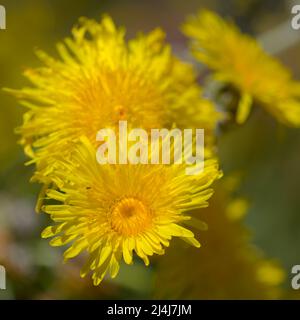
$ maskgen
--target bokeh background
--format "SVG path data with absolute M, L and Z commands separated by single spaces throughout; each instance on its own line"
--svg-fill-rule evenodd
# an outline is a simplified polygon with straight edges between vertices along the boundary
M 118 25 L 126 26 L 128 37 L 134 36 L 138 31 L 149 31 L 159 25 L 165 30 L 176 54 L 188 60 L 193 61 L 186 48 L 186 40 L 179 31 L 179 27 L 187 16 L 202 8 L 209 8 L 224 16 L 232 17 L 243 30 L 260 39 L 269 51 L 273 53 L 291 69 L 295 77 L 300 79 L 300 31 L 294 31 L 290 26 L 291 15 L 290 10 L 295 1 L 273 0 L 140 0 L 0 0 L 7 10 L 7 30 L 0 32 L 0 87 L 19 88 L 27 84 L 22 75 L 23 68 L 40 64 L 34 54 L 34 48 L 40 48 L 55 56 L 55 43 L 69 34 L 71 28 L 81 15 L 97 19 L 104 13 L 110 14 Z M 21 124 L 23 110 L 14 99 L 1 91 L 0 97 L 0 264 L 7 268 L 7 290 L 0 290 L 0 299 L 109 299 L 154 298 L 161 288 L 168 286 L 169 280 L 156 281 L 157 269 L 156 262 L 146 269 L 140 262 L 129 267 L 122 266 L 120 275 L 113 281 L 107 280 L 98 288 L 93 287 L 90 279 L 81 279 L 78 275 L 80 266 L 78 261 L 63 266 L 60 249 L 49 246 L 46 240 L 40 238 L 41 231 L 47 224 L 48 217 L 36 214 L 33 209 L 40 186 L 28 183 L 34 168 L 24 166 L 25 157 L 21 148 L 17 143 L 18 138 L 14 133 L 14 128 Z M 244 126 L 223 126 L 219 132 L 218 145 L 222 168 L 226 174 L 239 171 L 242 178 L 238 194 L 248 199 L 250 208 L 244 222 L 250 230 L 253 244 L 282 265 L 287 274 L 284 287 L 289 290 L 291 278 L 290 271 L 292 266 L 300 263 L 300 198 L 299 193 L 300 171 L 300 130 L 285 128 L 277 123 L 261 110 L 257 108 Z M 167 259 L 164 255 L 158 259 Z

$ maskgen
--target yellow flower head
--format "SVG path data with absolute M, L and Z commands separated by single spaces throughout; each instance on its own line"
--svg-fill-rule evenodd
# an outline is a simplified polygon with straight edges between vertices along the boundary
M 298 127 L 300 126 L 300 83 L 293 80 L 290 72 L 278 61 L 266 53 L 254 39 L 247 35 L 241 33 L 237 27 L 232 23 L 226 21 L 214 13 L 209 11 L 201 11 L 198 15 L 189 19 L 183 27 L 183 32 L 192 39 L 192 49 L 196 58 L 213 70 L 217 80 L 232 85 L 240 91 L 241 98 L 238 107 L 236 119 L 238 123 L 243 123 L 248 117 L 254 99 L 263 105 L 266 110 L 281 122 L 287 125 Z
M 63 183 L 60 189 L 50 189 L 46 192 L 47 198 L 51 199 L 52 203 L 44 205 L 42 209 L 49 214 L 56 224 L 45 229 L 42 234 L 43 238 L 54 237 L 49 243 L 54 246 L 60 246 L 71 243 L 70 247 L 65 251 L 64 256 L 66 260 L 74 257 L 84 251 L 88 253 L 88 259 L 81 272 L 82 277 L 91 271 L 93 272 L 93 281 L 95 285 L 99 284 L 108 271 L 113 279 L 117 275 L 122 257 L 127 264 L 131 264 L 133 260 L 133 250 L 148 266 L 149 262 L 148 256 L 155 254 L 164 254 L 164 247 L 168 246 L 172 237 L 180 237 L 196 247 L 200 246 L 193 233 L 181 225 L 191 223 L 190 218 L 185 212 L 191 209 L 207 206 L 207 201 L 213 193 L 209 186 L 220 175 L 215 160 L 209 160 L 205 161 L 205 169 L 201 174 L 190 176 L 185 174 L 185 164 L 155 165 L 138 164 L 134 165 L 101 165 L 96 161 L 95 148 L 87 138 L 83 138 L 74 152 L 72 162 L 64 159 L 58 163 L 54 178 L 59 180 L 56 185 Z M 52 204 L 54 200 L 58 200 L 59 204 Z
M 68 158 L 81 134 L 86 136 L 95 144 L 97 131 L 103 128 L 117 126 L 120 120 L 127 120 L 132 127 L 148 129 L 153 128 L 170 127 L 174 122 L 178 126 L 192 127 L 193 124 L 212 132 L 218 118 L 218 114 L 211 103 L 200 98 L 202 92 L 196 82 L 196 77 L 191 66 L 180 61 L 173 55 L 169 46 L 164 41 L 164 34 L 159 28 L 146 35 L 141 34 L 126 43 L 124 29 L 116 27 L 110 17 L 105 16 L 100 23 L 82 18 L 79 25 L 72 30 L 72 37 L 56 45 L 61 59 L 55 59 L 40 51 L 36 52 L 44 64 L 41 68 L 26 70 L 25 75 L 34 86 L 18 90 L 10 90 L 28 109 L 24 116 L 24 124 L 17 130 L 21 135 L 25 151 L 37 165 L 39 181 L 47 183 L 47 176 L 55 162 L 55 155 L 63 154 Z

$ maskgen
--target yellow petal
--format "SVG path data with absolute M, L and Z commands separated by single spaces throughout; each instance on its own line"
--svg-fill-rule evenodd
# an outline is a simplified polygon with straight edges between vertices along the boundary
M 111 278 L 115 278 L 117 275 L 119 271 L 120 267 L 120 266 L 115 256 L 116 255 L 112 255 L 110 263 L 110 274 Z
M 97 263 L 96 266 L 99 267 L 106 261 L 107 261 L 107 258 L 111 255 L 112 251 L 112 247 L 108 245 L 106 245 L 106 246 L 102 248 L 100 255 L 100 258 Z
M 238 124 L 243 124 L 246 120 L 248 117 L 251 110 L 253 100 L 251 95 L 244 93 L 241 98 L 239 102 L 236 116 L 236 120 Z
M 78 236 L 76 235 L 72 235 L 70 236 L 58 236 L 54 238 L 49 242 L 51 246 L 62 246 L 73 240 Z
M 188 243 L 189 244 L 197 248 L 200 248 L 201 246 L 201 244 L 193 237 L 189 238 L 183 237 L 181 239 Z
M 69 249 L 64 252 L 64 259 L 66 260 L 74 257 L 81 253 L 88 245 L 88 243 L 84 240 L 80 239 L 75 242 L 74 243 Z
M 130 247 L 128 238 L 126 238 L 123 242 L 123 257 L 126 264 L 132 264 L 132 251 Z

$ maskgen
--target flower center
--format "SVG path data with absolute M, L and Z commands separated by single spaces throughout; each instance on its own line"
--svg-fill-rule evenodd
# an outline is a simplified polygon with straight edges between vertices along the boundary
M 117 203 L 113 208 L 111 214 L 111 225 L 114 230 L 119 233 L 128 236 L 132 235 L 136 235 L 142 232 L 150 226 L 152 222 L 152 215 L 150 210 L 139 200 L 135 198 L 124 198 Z

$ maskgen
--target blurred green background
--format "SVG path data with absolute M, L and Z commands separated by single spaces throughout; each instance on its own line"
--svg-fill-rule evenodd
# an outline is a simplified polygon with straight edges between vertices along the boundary
M 0 87 L 19 88 L 27 84 L 21 73 L 26 66 L 35 66 L 39 63 L 34 54 L 34 48 L 40 48 L 55 56 L 55 43 L 70 33 L 71 28 L 81 15 L 99 19 L 104 12 L 110 14 L 117 24 L 126 26 L 128 37 L 134 36 L 138 31 L 148 31 L 160 25 L 166 32 L 176 54 L 188 60 L 192 59 L 186 48 L 186 41 L 179 31 L 179 27 L 187 15 L 195 13 L 201 8 L 208 8 L 216 11 L 222 15 L 232 17 L 242 29 L 256 36 L 265 35 L 271 50 L 275 48 L 276 54 L 292 71 L 296 78 L 300 79 L 300 31 L 288 30 L 296 40 L 287 46 L 280 48 L 280 39 L 274 39 L 267 36 L 270 32 L 291 19 L 290 11 L 293 1 L 253 0 L 185 0 L 151 0 L 86 0 L 1 0 L 0 4 L 6 6 L 7 16 L 7 31 L 0 30 Z M 138 263 L 131 267 L 122 266 L 120 275 L 113 281 L 107 280 L 98 288 L 94 288 L 89 278 L 82 280 L 79 276 L 79 263 L 63 265 L 60 250 L 49 246 L 46 240 L 40 239 L 40 232 L 47 223 L 48 217 L 36 214 L 33 210 L 39 186 L 28 183 L 34 168 L 23 166 L 26 159 L 14 133 L 14 128 L 21 124 L 23 110 L 14 99 L 0 91 L 0 263 L 7 268 L 7 290 L 0 291 L 0 299 L 44 299 L 93 298 L 108 299 L 152 298 L 156 285 L 167 285 L 154 283 L 155 266 L 147 268 Z M 300 198 L 299 193 L 300 169 L 300 130 L 288 129 L 279 125 L 265 113 L 257 108 L 244 126 L 227 127 L 220 129 L 218 141 L 222 169 L 227 173 L 239 171 L 244 174 L 240 194 L 248 198 L 252 206 L 245 220 L 253 235 L 254 243 L 269 256 L 280 261 L 288 274 L 285 286 L 289 287 L 291 266 L 300 263 Z

